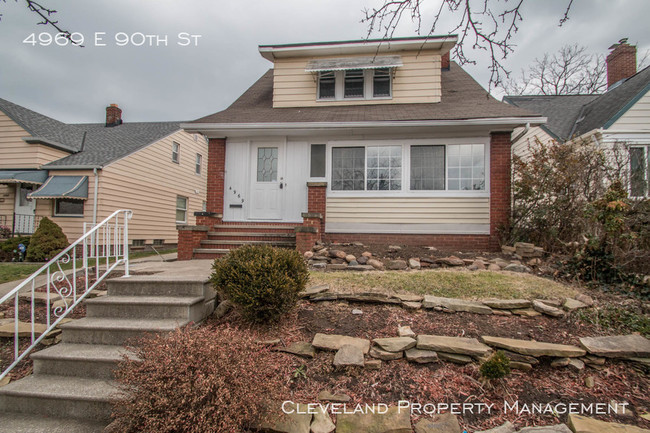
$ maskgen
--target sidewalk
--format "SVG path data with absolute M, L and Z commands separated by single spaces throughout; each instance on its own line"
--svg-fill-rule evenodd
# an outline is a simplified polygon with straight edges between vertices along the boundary
M 177 253 L 168 253 L 170 254 L 165 254 L 134 259 L 130 260 L 130 266 L 131 270 L 142 270 L 152 268 L 164 269 L 165 268 L 162 264 L 168 264 L 176 260 L 177 256 Z M 25 279 L 21 279 L 0 284 L 0 297 L 1 297 L 10 292 L 21 283 Z M 47 279 L 45 275 L 41 275 L 35 279 L 35 287 L 43 286 L 47 283 Z M 64 271 L 66 276 L 72 275 L 72 269 Z M 122 270 L 124 266 L 120 266 L 115 269 Z

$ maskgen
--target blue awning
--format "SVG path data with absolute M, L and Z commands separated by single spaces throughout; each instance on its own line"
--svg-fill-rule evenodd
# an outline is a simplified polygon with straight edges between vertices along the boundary
M 41 185 L 48 178 L 48 170 L 0 170 L 0 184 L 13 184 L 24 183 Z
M 55 199 L 64 198 L 84 200 L 88 198 L 88 176 L 50 176 L 47 180 L 40 188 L 28 195 L 28 198 L 41 199 Z

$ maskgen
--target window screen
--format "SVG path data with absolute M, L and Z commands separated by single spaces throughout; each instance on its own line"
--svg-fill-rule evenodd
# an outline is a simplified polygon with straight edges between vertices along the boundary
M 411 146 L 411 167 L 410 190 L 445 190 L 445 146 L 441 145 L 430 145 L 426 146 Z
M 325 165 L 326 153 L 326 144 L 312 144 L 311 146 L 310 177 L 315 178 L 325 177 L 326 171 Z
M 351 70 L 345 70 L 344 89 L 344 97 L 347 98 L 364 97 L 364 71 L 361 69 L 355 69 Z
M 380 69 L 375 69 L 373 77 L 373 97 L 385 97 L 391 95 L 391 83 L 390 68 L 382 68 Z
M 364 173 L 365 159 L 365 151 L 364 147 L 334 147 L 332 151 L 332 190 L 364 190 L 364 185 L 365 177 Z
M 319 72 L 319 99 L 327 99 L 335 97 L 335 71 L 325 71 L 323 72 Z

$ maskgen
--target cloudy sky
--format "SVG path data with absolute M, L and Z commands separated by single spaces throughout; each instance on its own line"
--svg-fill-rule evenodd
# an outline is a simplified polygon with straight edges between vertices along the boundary
M 204 0 L 41 0 L 43 4 L 59 10 L 56 17 L 64 28 L 84 35 L 85 48 L 48 44 L 45 35 L 42 47 L 37 39 L 41 32 L 55 33 L 51 28 L 36 25 L 38 18 L 26 9 L 24 0 L 0 2 L 0 97 L 66 122 L 103 122 L 106 104 L 117 103 L 123 109 L 125 121 L 190 120 L 224 109 L 272 65 L 257 52 L 257 45 L 303 42 L 358 39 L 366 37 L 367 25 L 360 22 L 364 15 L 363 9 L 381 6 L 383 0 L 250 0 L 246 1 Z M 650 49 L 650 35 L 645 18 L 650 12 L 650 0 L 575 0 L 569 21 L 562 28 L 557 25 L 568 0 L 527 1 L 522 12 L 524 20 L 515 38 L 516 50 L 505 62 L 509 70 L 518 71 L 546 52 L 552 53 L 569 42 L 586 46 L 590 52 L 606 54 L 609 46 L 623 37 L 636 44 L 641 55 Z M 134 36 L 133 43 L 141 43 L 136 34 L 167 36 L 167 46 L 132 45 L 118 46 L 115 36 L 120 32 Z M 489 77 L 487 57 L 482 53 L 472 53 L 478 64 L 465 67 L 486 88 Z M 415 25 L 405 18 L 394 36 L 415 36 Z M 199 36 L 197 45 L 179 46 L 181 32 Z M 452 16 L 435 31 L 439 35 L 455 27 Z M 428 0 L 425 21 L 439 0 Z M 28 42 L 33 32 L 37 42 L 36 46 Z

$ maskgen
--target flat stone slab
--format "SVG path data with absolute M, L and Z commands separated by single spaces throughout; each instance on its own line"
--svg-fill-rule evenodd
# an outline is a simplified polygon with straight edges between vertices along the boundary
M 438 356 L 440 360 L 454 363 L 464 365 L 472 362 L 473 358 L 469 356 L 460 354 L 451 353 L 437 352 Z
M 433 418 L 422 418 L 415 426 L 415 433 L 457 433 L 461 431 L 456 415 L 445 413 L 445 414 L 439 415 Z
M 409 349 L 415 347 L 416 343 L 416 339 L 409 337 L 391 337 L 387 338 L 378 338 L 371 340 L 376 344 L 383 350 L 389 352 L 401 352 Z
M 305 413 L 308 412 L 307 405 L 291 403 L 285 406 L 286 411 L 294 413 L 285 413 L 282 409 L 282 404 L 277 404 L 271 405 L 266 409 L 269 413 L 268 419 L 260 424 L 258 428 L 263 431 L 275 433 L 310 433 L 310 427 L 313 415 Z M 303 412 L 299 415 L 298 411 Z
M 316 348 L 325 350 L 338 351 L 343 345 L 353 345 L 359 347 L 364 354 L 367 354 L 370 348 L 370 341 L 365 339 L 340 335 L 317 333 L 314 337 L 312 344 Z
M 532 303 L 533 308 L 540 313 L 548 315 L 554 317 L 560 317 L 564 315 L 564 312 L 560 309 L 550 305 L 540 300 L 534 300 Z
M 352 414 L 343 414 L 337 415 L 337 422 L 336 433 L 412 433 L 410 414 L 410 410 L 400 410 L 396 407 L 390 407 L 385 414 L 362 413 Z
M 11 319 L 11 323 L 7 323 L 0 326 L 0 337 L 14 337 L 15 327 L 14 319 Z M 18 321 L 18 337 L 30 337 L 32 331 L 31 327 L 31 323 L 24 322 Z M 34 323 L 34 333 L 35 337 L 39 337 L 48 330 L 45 324 Z
M 564 424 L 560 424 L 556 425 L 549 426 L 533 427 L 526 427 L 519 431 L 519 433 L 574 433 Z
M 569 414 L 568 419 L 568 424 L 575 433 L 650 433 L 650 430 L 629 425 L 606 422 L 575 414 Z
M 413 362 L 422 364 L 426 363 L 430 363 L 438 361 L 438 356 L 437 352 L 429 350 L 423 350 L 415 348 L 410 349 L 405 351 L 405 353 L 407 360 Z
M 402 302 L 400 300 L 390 297 L 387 295 L 379 293 L 346 293 L 344 294 L 338 294 L 338 298 L 344 300 L 355 302 L 371 303 L 390 304 L 399 304 Z
M 405 301 L 401 303 L 403 307 L 409 310 L 418 310 L 423 307 L 421 302 L 415 302 Z
M 401 337 L 410 337 L 415 338 L 416 336 L 415 332 L 412 330 L 410 326 L 406 325 L 407 326 L 399 326 L 398 329 L 398 335 Z
M 335 293 L 324 292 L 317 294 L 309 296 L 309 300 L 314 302 L 323 301 L 330 301 L 337 300 L 339 296 Z
M 333 363 L 334 367 L 344 367 L 351 366 L 364 367 L 364 353 L 359 347 L 354 345 L 346 344 L 341 347 L 337 352 L 334 358 Z
M 289 353 L 294 355 L 306 358 L 314 358 L 315 354 L 315 348 L 311 343 L 307 342 L 296 342 L 287 347 L 280 348 L 276 349 L 281 352 Z
M 307 297 L 321 293 L 328 292 L 330 289 L 329 285 L 316 285 L 318 286 L 313 286 L 308 288 L 302 293 L 302 297 Z
M 430 350 L 438 352 L 452 353 L 480 357 L 487 355 L 492 349 L 488 346 L 480 342 L 476 338 L 454 337 L 439 336 L 429 335 L 419 335 L 417 338 L 417 349 Z
M 588 305 L 580 301 L 575 299 L 567 298 L 563 304 L 563 308 L 568 311 L 573 311 L 579 309 L 586 308 L 589 306 Z
M 476 301 L 470 301 L 461 299 L 438 297 L 430 295 L 425 295 L 423 303 L 423 308 L 430 308 L 441 307 L 452 311 L 461 312 L 468 312 L 480 314 L 492 314 L 492 309 L 486 305 Z
M 318 400 L 323 401 L 339 402 L 342 403 L 349 402 L 351 398 L 349 395 L 343 394 L 334 394 L 328 391 L 321 391 L 318 395 Z
M 516 430 L 512 423 L 511 424 L 508 420 L 506 423 L 500 426 L 488 430 L 478 431 L 474 433 L 516 433 Z
M 570 358 L 573 357 L 580 357 L 585 355 L 586 351 L 576 346 L 565 345 L 525 340 L 486 336 L 482 336 L 482 341 L 490 346 L 501 348 L 517 353 L 537 357 L 541 356 L 564 357 Z
M 320 407 L 314 414 L 310 429 L 311 433 L 329 433 L 333 432 L 336 428 L 335 424 L 331 420 L 330 416 Z
M 393 296 L 394 297 L 401 300 L 401 301 L 408 302 L 419 302 L 423 301 L 424 297 L 425 296 L 407 293 L 401 293 Z
M 524 317 L 534 317 L 541 316 L 541 313 L 531 308 L 528 308 L 524 309 L 517 309 L 511 310 L 513 314 L 518 315 Z
M 650 358 L 650 340 L 638 335 L 633 334 L 626 335 L 599 337 L 588 337 L 580 338 L 580 345 L 592 355 L 614 358 L 628 358 L 633 357 L 646 358 Z
M 401 359 L 403 356 L 403 352 L 391 352 L 380 349 L 376 347 L 372 347 L 369 352 L 369 355 L 374 358 L 386 361 Z
M 511 299 L 507 300 L 495 299 L 486 299 L 481 302 L 491 308 L 505 310 L 518 309 L 529 308 L 532 306 L 532 302 L 528 300 L 524 299 Z

